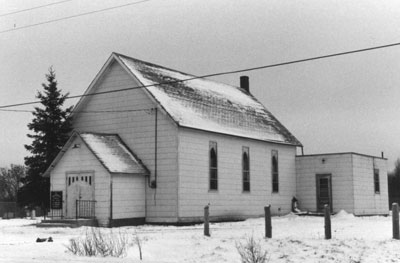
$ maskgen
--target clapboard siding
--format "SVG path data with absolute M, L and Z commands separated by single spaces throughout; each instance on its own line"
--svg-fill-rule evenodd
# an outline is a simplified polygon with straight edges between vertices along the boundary
M 145 218 L 145 177 L 142 175 L 112 175 L 113 189 L 113 219 L 134 218 Z
M 316 174 L 332 174 L 332 199 L 333 212 L 338 212 L 342 210 L 359 215 L 387 214 L 388 212 L 387 168 L 385 159 L 353 153 L 339 153 L 337 154 L 326 154 L 303 156 L 297 156 L 296 161 L 297 185 L 297 193 L 301 209 L 315 211 L 317 206 L 316 179 Z M 380 193 L 374 193 L 374 179 L 373 175 L 374 163 L 376 168 L 378 168 L 380 173 Z
M 373 158 L 362 156 L 353 156 L 353 168 L 355 191 L 355 214 L 359 215 L 384 214 L 388 214 L 389 209 L 388 206 L 387 172 L 386 161 L 379 158 Z M 375 194 L 374 184 L 374 168 L 379 169 L 380 187 L 380 192 Z
M 295 147 L 269 143 L 228 136 L 182 128 L 179 132 L 179 215 L 181 221 L 202 217 L 204 205 L 210 204 L 210 215 L 216 217 L 235 217 L 258 216 L 264 213 L 263 207 L 271 203 L 273 214 L 290 212 L 290 202 L 296 186 L 295 169 Z M 209 141 L 217 142 L 218 162 L 218 191 L 209 191 Z M 242 192 L 242 146 L 249 147 L 250 163 L 250 192 Z M 279 151 L 279 164 L 280 192 L 272 195 L 271 176 L 271 153 L 273 149 Z
M 76 144 L 80 144 L 80 148 L 73 149 L 71 148 L 66 151 L 63 157 L 52 171 L 50 176 L 51 184 L 51 191 L 63 191 L 64 209 L 63 214 L 66 215 L 67 200 L 66 195 L 66 173 L 77 172 L 93 172 L 94 176 L 93 180 L 96 204 L 95 210 L 96 212 L 96 218 L 101 226 L 107 226 L 109 222 L 110 208 L 110 177 L 108 172 L 101 164 L 83 142 L 80 138 L 76 138 L 72 145 Z
M 134 89 L 128 91 L 111 93 L 86 98 L 79 112 L 74 115 L 73 125 L 76 130 L 82 132 L 115 133 L 119 135 L 124 142 L 143 162 L 150 171 L 152 180 L 154 179 L 155 171 L 155 111 L 149 111 L 156 105 L 142 89 Z M 147 212 L 146 219 L 150 222 L 165 222 L 176 221 L 177 213 L 177 127 L 163 111 L 159 109 L 157 113 L 158 117 L 157 131 L 158 137 L 157 160 L 157 189 L 150 189 L 146 184 Z M 115 61 L 96 84 L 96 92 L 113 90 L 134 87 L 140 85 Z M 94 111 L 125 111 L 127 112 L 92 113 Z M 159 205 L 162 199 L 163 203 L 167 202 L 168 210 Z
M 317 210 L 317 200 L 316 177 L 317 174 L 331 174 L 332 198 L 332 203 L 333 211 L 338 212 L 342 209 L 353 214 L 354 210 L 353 185 L 352 162 L 352 154 L 340 155 L 325 155 L 321 154 L 316 156 L 300 156 L 296 158 L 297 188 L 297 198 L 299 202 L 300 209 L 304 210 L 315 211 Z

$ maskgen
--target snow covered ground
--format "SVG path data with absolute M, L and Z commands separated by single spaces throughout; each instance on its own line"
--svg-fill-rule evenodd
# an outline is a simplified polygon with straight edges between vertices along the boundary
M 244 241 L 247 237 L 251 236 L 260 241 L 262 246 L 268 253 L 269 262 L 400 262 L 400 241 L 392 240 L 392 218 L 379 216 L 369 217 L 356 217 L 343 211 L 332 217 L 332 240 L 324 240 L 324 217 L 300 217 L 293 215 L 272 218 L 273 238 L 268 240 L 263 238 L 264 232 L 264 218 L 252 219 L 241 222 L 211 224 L 211 237 L 203 236 L 202 225 L 180 227 L 168 226 L 152 226 L 126 227 L 101 230 L 106 231 L 123 232 L 133 237 L 135 231 L 143 241 L 143 261 L 139 261 L 139 255 L 137 246 L 130 247 L 126 257 L 122 258 L 78 257 L 68 252 L 65 246 L 69 243 L 69 239 L 85 234 L 86 228 L 37 228 L 35 225 L 39 220 L 20 219 L 0 220 L 0 262 L 148 262 L 241 262 L 235 246 L 237 242 Z M 51 236 L 55 242 L 35 243 L 37 237 L 46 238 Z

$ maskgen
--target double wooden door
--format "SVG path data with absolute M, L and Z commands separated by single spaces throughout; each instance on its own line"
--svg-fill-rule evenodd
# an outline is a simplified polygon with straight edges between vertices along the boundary
M 75 218 L 77 209 L 76 205 L 78 200 L 82 200 L 93 201 L 94 199 L 94 178 L 93 173 L 87 172 L 82 173 L 68 173 L 66 178 L 67 182 L 67 205 L 66 218 Z

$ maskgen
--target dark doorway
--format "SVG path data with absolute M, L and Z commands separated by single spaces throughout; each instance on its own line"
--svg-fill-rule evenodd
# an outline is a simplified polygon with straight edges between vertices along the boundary
M 331 213 L 332 211 L 332 195 L 331 178 L 331 174 L 317 174 L 316 177 L 317 198 L 317 210 L 318 212 L 322 212 L 324 211 L 324 207 L 326 204 L 330 206 Z

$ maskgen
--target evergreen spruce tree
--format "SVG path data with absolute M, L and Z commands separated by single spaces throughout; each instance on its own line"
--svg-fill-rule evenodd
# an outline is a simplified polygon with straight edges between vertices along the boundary
M 68 93 L 63 95 L 57 86 L 55 71 L 51 67 L 46 75 L 47 83 L 42 84 L 44 91 L 38 92 L 36 97 L 40 100 L 42 107 L 35 107 L 34 116 L 32 122 L 28 124 L 28 128 L 34 133 L 26 135 L 33 140 L 31 145 L 25 145 L 25 148 L 32 154 L 25 158 L 25 164 L 27 168 L 26 176 L 22 179 L 23 185 L 18 192 L 18 201 L 20 205 L 32 207 L 36 206 L 45 207 L 49 207 L 49 194 L 50 188 L 49 179 L 42 176 L 67 140 L 72 129 L 70 115 L 72 108 L 63 109 L 63 105 Z

